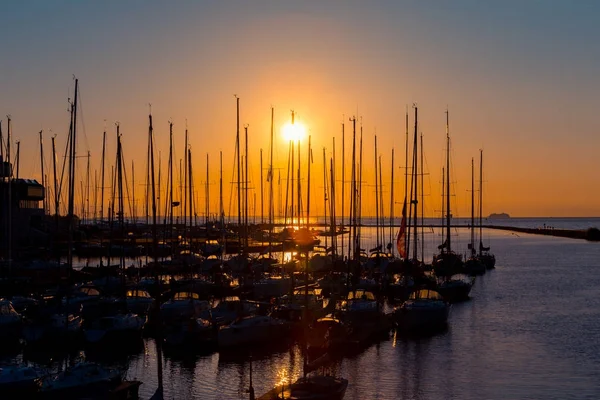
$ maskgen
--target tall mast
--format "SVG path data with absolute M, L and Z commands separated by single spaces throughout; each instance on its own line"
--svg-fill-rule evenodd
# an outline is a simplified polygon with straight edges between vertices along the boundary
M 87 156 L 86 177 L 86 197 L 85 208 L 86 206 L 85 214 L 85 218 L 87 223 L 89 223 L 90 213 L 90 201 L 89 197 L 90 191 L 90 152 L 88 149 Z
M 93 189 L 94 187 L 93 194 L 93 207 L 94 213 L 93 218 L 94 224 L 97 224 L 98 220 L 97 219 L 97 208 L 98 204 L 97 203 L 98 197 L 97 193 L 98 185 L 98 172 L 95 168 L 94 170 L 94 176 Z M 133 160 L 132 163 L 133 165 Z
M 394 213 L 394 150 L 392 147 L 391 154 L 391 167 L 390 190 L 390 216 L 389 225 L 390 229 L 389 244 L 391 244 L 393 240 L 393 235 Z M 390 249 L 391 251 L 391 246 Z
M 132 160 L 131 168 L 132 172 L 132 215 L 131 219 L 134 226 L 137 222 L 137 214 L 135 196 L 135 178 L 134 161 Z
M 377 245 L 381 245 L 383 249 L 383 244 L 385 240 L 385 223 L 383 203 L 383 196 L 382 173 L 382 157 L 383 156 L 379 155 L 379 170 L 378 168 L 379 176 L 379 204 L 378 204 L 380 219 L 380 238 L 381 242 Z
M 43 205 L 44 213 L 46 213 L 47 206 L 46 193 L 46 185 L 47 183 L 45 179 L 44 165 L 44 161 L 43 144 L 42 130 L 39 131 L 40 147 L 40 151 L 41 173 L 41 182 L 43 189 L 44 187 Z
M 414 117 L 414 144 L 413 167 L 414 183 L 414 212 L 413 216 L 414 240 L 414 255 L 415 259 L 418 259 L 418 232 L 417 228 L 418 224 L 418 178 L 419 173 L 418 164 L 418 108 L 416 104 L 414 107 L 415 112 Z
M 19 179 L 20 175 L 20 141 L 16 141 L 17 148 L 16 155 L 16 178 Z
M 482 238 L 482 175 L 483 155 L 483 151 L 484 150 L 480 149 L 480 159 L 479 182 L 479 242 L 480 240 L 479 249 L 479 253 L 481 256 Z
M 188 183 L 189 189 L 188 193 L 189 199 L 188 197 L 189 209 L 190 220 L 189 239 L 189 245 L 191 250 L 192 242 L 192 221 L 194 209 L 193 208 L 193 188 L 192 184 L 193 180 L 192 175 L 192 162 L 191 149 L 188 149 L 188 166 L 189 170 L 188 177 Z
M 269 179 L 269 232 L 270 230 L 269 241 L 271 242 L 272 238 L 273 231 L 274 215 L 274 207 L 273 186 L 273 182 L 274 178 L 273 173 L 273 142 L 274 120 L 274 109 L 275 108 L 271 107 L 271 112 L 270 151 L 270 158 L 268 175 Z M 269 257 L 271 257 L 271 243 L 269 245 Z
M 240 152 L 239 119 L 239 99 L 236 95 L 236 143 L 237 165 L 237 188 L 238 222 L 237 226 L 238 230 L 238 235 L 239 249 L 238 253 L 243 253 L 242 231 L 241 210 L 241 183 L 241 165 L 240 160 L 241 156 Z
M 152 199 L 151 203 L 152 207 L 152 231 L 153 253 L 153 257 L 156 262 L 157 258 L 158 249 L 157 230 L 156 200 L 155 185 L 153 137 L 152 115 L 150 109 L 149 118 L 149 132 L 148 136 L 149 144 L 149 154 L 150 178 L 151 188 L 150 190 Z M 158 385 L 157 392 L 162 394 L 163 387 L 162 368 L 161 340 L 156 340 L 157 348 L 157 358 L 158 380 Z M 154 274 L 156 289 L 158 290 L 159 281 L 158 276 L 158 270 L 156 268 Z M 160 313 L 157 313 L 159 320 L 160 324 Z
M 205 225 L 208 227 L 209 220 L 210 204 L 209 181 L 209 155 L 207 152 L 206 157 L 206 177 L 205 196 L 206 200 L 205 201 Z
M 119 226 L 121 234 L 121 239 L 123 240 L 125 236 L 124 219 L 124 206 L 123 183 L 123 165 L 122 152 L 121 141 L 120 128 L 118 123 L 117 125 L 117 171 L 118 203 L 119 211 L 118 216 Z M 124 253 L 122 249 L 119 253 L 120 258 L 120 268 L 124 268 Z
M 263 203 L 264 205 L 263 184 L 263 150 L 261 147 L 260 152 L 260 200 L 261 224 L 264 224 L 264 208 Z
M 298 140 L 297 143 L 298 160 L 297 181 L 297 185 L 298 191 L 297 189 L 298 201 L 298 216 L 297 214 L 298 221 L 298 225 L 300 225 L 301 221 L 302 208 L 300 207 L 302 206 L 301 201 L 302 200 L 301 193 L 301 161 L 300 154 L 301 156 L 300 147 L 300 140 Z
M 153 257 L 156 261 L 158 252 L 157 229 L 156 201 L 155 180 L 154 150 L 153 138 L 153 134 L 152 115 L 150 112 L 149 117 L 149 147 L 150 169 L 151 191 L 152 227 L 153 249 Z M 158 286 L 158 280 L 156 280 L 157 284 Z
M 357 208 L 356 203 L 356 137 L 356 117 L 353 116 L 350 120 L 352 123 L 353 128 L 352 151 L 352 161 L 351 184 L 351 188 L 350 207 L 351 211 L 349 214 L 351 230 L 349 237 L 348 254 L 348 260 L 350 260 L 351 250 L 351 242 L 355 247 L 356 223 L 356 212 Z M 356 249 L 354 247 L 354 253 L 356 253 Z M 348 281 L 349 283 L 349 276 Z
M 474 224 L 475 220 L 474 207 L 474 158 L 472 157 L 471 170 L 472 168 L 471 202 L 471 239 L 470 244 L 471 256 L 475 256 L 475 229 Z
M 219 190 L 219 215 L 221 235 L 222 242 L 221 244 L 222 249 L 221 260 L 226 252 L 225 245 L 226 247 L 225 232 L 224 209 L 223 196 L 223 170 L 222 151 L 220 151 L 220 167 Z
M 169 166 L 168 170 L 169 176 L 169 201 L 168 205 L 169 217 L 169 239 L 172 239 L 173 227 L 173 124 L 170 120 L 169 125 Z
M 330 214 L 331 226 L 330 230 L 332 233 L 332 245 L 333 249 L 332 254 L 332 261 L 335 261 L 337 254 L 337 240 L 335 234 L 336 230 L 335 207 L 335 198 L 336 200 L 335 191 L 335 163 L 333 157 L 330 160 L 330 179 L 331 183 L 330 196 Z
M 424 262 L 425 255 L 424 250 L 425 243 L 424 236 L 424 156 L 423 139 L 423 135 L 421 132 L 420 139 L 420 167 L 421 175 L 420 173 L 421 187 L 420 195 L 421 199 L 420 201 L 421 207 L 420 217 L 421 221 L 421 249 L 422 261 Z
M 408 106 L 406 107 L 405 122 L 405 200 L 408 195 L 408 163 L 409 153 L 408 149 L 409 137 L 409 123 Z M 409 236 L 408 234 L 407 237 Z
M 187 187 L 188 177 L 188 159 L 187 155 L 188 149 L 188 133 L 187 126 L 186 124 L 185 137 L 184 160 L 184 180 L 183 187 L 184 185 L 183 194 L 183 217 L 184 231 L 187 224 L 187 195 L 188 185 Z M 190 225 L 191 227 L 191 222 Z
M 245 216 L 244 227 L 244 232 L 245 248 L 247 252 L 248 246 L 248 221 L 249 223 L 248 216 L 249 216 L 248 209 L 248 185 L 249 181 L 248 176 L 248 124 L 244 125 L 245 135 L 245 158 L 244 163 L 245 161 L 244 172 L 244 204 L 245 208 L 244 212 Z
M 344 119 L 342 119 L 342 158 L 341 163 L 342 161 L 342 166 L 341 171 L 342 169 L 341 196 L 341 228 L 343 232 L 344 226 L 344 214 L 345 208 L 344 210 L 345 190 L 345 126 Z M 344 250 L 344 241 L 342 236 L 341 244 L 342 244 L 341 252 L 343 256 Z
M 335 135 L 332 139 L 332 144 L 333 148 L 332 155 L 330 170 L 331 178 L 330 176 L 331 181 L 329 194 L 331 223 L 332 241 L 333 252 L 332 253 L 333 256 L 337 255 L 337 239 L 335 235 L 336 231 L 335 221 L 336 213 L 336 207 L 335 184 L 335 162 L 336 156 Z
M 100 220 L 102 223 L 104 216 L 104 201 L 105 179 L 105 158 L 106 136 L 106 131 L 104 131 L 103 134 L 102 155 L 101 164 L 101 190 L 100 213 Z
M 290 172 L 291 180 L 291 223 L 293 227 L 294 221 L 295 202 L 294 187 L 294 182 L 295 170 L 294 166 L 295 156 L 295 144 L 293 138 L 291 140 L 291 168 Z M 295 111 L 291 110 L 291 122 L 294 126 L 294 112 Z
M 374 137 L 374 149 L 375 153 L 374 155 L 375 171 L 374 169 L 375 175 L 375 186 L 376 220 L 376 248 L 380 243 L 380 233 L 379 224 L 380 226 L 379 217 L 379 187 L 378 182 L 379 178 L 378 171 L 378 165 L 377 142 L 377 134 Z
M 54 202 L 56 222 L 56 226 L 57 230 L 59 221 L 58 217 L 59 215 L 59 202 L 58 185 L 56 165 L 56 160 L 55 135 L 52 138 L 52 146 L 53 168 L 54 191 Z
M 322 150 L 323 162 L 323 187 L 324 221 L 324 225 L 327 226 L 327 203 L 328 199 L 327 184 L 327 171 L 326 154 L 326 150 L 324 146 Z M 328 244 L 328 238 L 329 237 L 325 236 L 325 247 L 327 250 Z M 332 234 L 332 243 L 334 239 L 334 237 Z M 333 234 L 333 230 L 329 232 Z
M 310 227 L 310 195 L 310 172 L 312 161 L 311 135 L 309 135 L 307 157 L 308 155 L 307 168 L 307 193 L 306 216 L 306 221 L 307 229 L 311 228 Z M 306 287 L 309 285 L 305 285 Z
M 447 193 L 446 200 L 446 241 L 447 245 L 446 249 L 449 254 L 451 251 L 451 239 L 450 222 L 451 218 L 450 197 L 450 148 L 449 125 L 449 113 L 446 109 L 446 129 L 447 143 L 446 166 L 446 189 Z
M 363 129 L 362 118 L 361 116 L 360 136 L 359 157 L 358 170 L 358 175 L 357 206 L 358 221 L 356 239 L 356 260 L 359 260 L 360 251 L 361 247 L 361 239 L 362 217 L 362 180 L 363 162 Z
M 74 101 L 71 108 L 71 127 L 72 125 L 70 143 L 69 166 L 69 181 L 68 220 L 68 228 L 69 232 L 68 239 L 68 260 L 69 276 L 72 269 L 73 253 L 72 255 L 73 231 L 74 205 L 75 184 L 76 158 L 76 143 L 77 111 L 78 89 L 78 79 L 75 79 Z

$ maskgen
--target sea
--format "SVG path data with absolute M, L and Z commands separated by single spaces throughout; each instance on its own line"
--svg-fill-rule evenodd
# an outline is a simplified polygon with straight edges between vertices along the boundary
M 344 400 L 385 399 L 421 400 L 438 399 L 600 399 L 600 243 L 574 239 L 483 229 L 482 241 L 496 257 L 496 268 L 476 278 L 469 301 L 452 305 L 448 330 L 430 337 L 410 338 L 391 332 L 389 336 L 335 362 L 331 372 L 350 381 Z M 260 396 L 276 385 L 295 381 L 302 373 L 303 358 L 300 346 L 284 344 L 267 349 L 256 348 L 233 352 L 162 354 L 163 398 L 168 399 L 249 399 L 250 363 L 255 394 Z M 111 355 L 110 348 L 95 355 L 79 351 L 68 355 L 70 359 L 86 359 L 127 369 L 127 378 L 141 380 L 140 399 L 150 399 L 158 387 L 158 361 L 156 345 L 152 339 L 145 339 L 142 345 L 126 354 Z M 559 229 L 584 229 L 600 226 L 600 218 L 511 218 L 484 222 L 490 224 L 526 227 L 553 227 Z M 65 356 L 32 357 L 23 351 L 17 354 L 0 356 L 0 364 L 20 362 L 53 369 L 65 363 Z M 442 240 L 441 228 L 429 228 L 420 237 L 419 245 L 426 259 L 432 257 Z M 461 227 L 452 229 L 452 248 L 458 252 L 465 252 L 470 239 L 469 220 L 465 220 Z M 383 230 L 364 226 L 361 232 L 365 248 L 375 245 L 376 237 L 393 238 L 397 228 Z

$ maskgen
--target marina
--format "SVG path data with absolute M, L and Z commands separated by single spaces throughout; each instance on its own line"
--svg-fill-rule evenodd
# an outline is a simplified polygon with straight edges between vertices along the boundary
M 321 2 L 166 2 L 148 0 L 142 5 L 131 2 L 11 2 L 0 13 L 0 46 L 3 50 L 0 95 L 0 399 L 81 400 L 443 400 L 600 399 L 600 211 L 597 100 L 600 56 L 591 38 L 600 36 L 600 4 L 516 2 Z

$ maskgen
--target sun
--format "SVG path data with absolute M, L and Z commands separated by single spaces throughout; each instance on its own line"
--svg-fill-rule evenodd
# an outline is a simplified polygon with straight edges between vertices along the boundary
M 294 124 L 290 123 L 285 124 L 282 129 L 283 136 L 285 140 L 292 141 L 297 141 L 301 140 L 305 137 L 306 131 L 305 126 L 300 123 L 296 121 Z

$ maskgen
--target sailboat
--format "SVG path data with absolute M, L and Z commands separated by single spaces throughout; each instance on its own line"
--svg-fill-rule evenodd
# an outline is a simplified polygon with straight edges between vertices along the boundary
M 451 248 L 451 220 L 452 216 L 450 202 L 451 191 L 450 190 L 450 144 L 448 111 L 446 111 L 446 135 L 447 147 L 445 175 L 445 212 L 445 239 L 443 243 L 437 247 L 441 252 L 433 258 L 433 267 L 436 275 L 446 277 L 458 273 L 463 272 L 463 261 L 461 255 L 454 252 Z
M 141 339 L 141 333 L 146 321 L 146 316 L 142 316 L 128 312 L 126 313 L 120 312 L 112 315 L 107 315 L 92 321 L 84 328 L 84 334 L 86 341 L 90 344 L 94 344 L 113 339 L 117 342 L 121 342 L 124 338 Z M 121 237 L 124 237 L 124 214 L 123 173 L 122 169 L 123 165 L 121 136 L 119 130 L 119 126 L 117 123 L 117 171 L 118 201 L 119 211 L 118 215 L 121 232 Z M 125 262 L 123 253 L 121 251 L 120 260 L 120 268 L 124 269 Z M 120 299 L 125 303 L 125 298 Z M 124 276 L 123 279 L 123 287 L 124 285 Z
M 304 340 L 303 348 L 304 360 L 303 376 L 290 385 L 279 385 L 260 398 L 264 400 L 277 399 L 312 400 L 340 400 L 343 398 L 348 385 L 348 380 L 341 378 L 337 378 L 328 374 L 319 373 L 312 375 L 308 375 L 312 372 L 328 364 L 330 360 L 327 354 L 309 364 L 307 354 L 307 341 Z M 304 307 L 302 319 L 301 319 L 304 330 L 304 336 L 308 337 L 309 301 L 309 292 L 308 285 L 304 284 Z M 309 159 L 307 175 L 307 188 L 306 231 L 309 231 L 310 211 L 310 157 Z M 307 284 L 308 280 L 308 252 L 310 247 L 305 244 L 298 246 L 299 252 L 305 253 L 304 258 L 304 279 Z M 311 140 L 309 135 L 308 150 L 309 158 L 311 154 Z M 253 390 L 251 390 L 251 399 L 253 399 Z
M 410 289 L 414 289 L 407 299 L 399 306 L 394 309 L 393 316 L 395 322 L 400 329 L 406 332 L 426 332 L 446 326 L 450 306 L 440 293 L 425 284 L 422 289 L 414 283 L 419 279 L 423 283 L 423 261 L 418 259 L 417 205 L 418 201 L 418 152 L 417 129 L 418 109 L 415 105 L 415 122 L 411 182 L 409 197 L 410 208 L 409 221 L 412 218 L 412 232 L 406 234 L 406 197 L 404 205 L 401 228 L 397 242 L 399 253 L 407 262 L 408 271 L 406 275 L 412 278 Z M 413 257 L 410 258 L 409 253 L 411 249 L 410 233 L 413 233 Z M 407 227 L 411 229 L 410 222 Z M 408 185 L 405 190 L 408 192 Z
M 479 253 L 477 257 L 485 266 L 487 269 L 491 269 L 495 268 L 495 264 L 496 260 L 494 254 L 490 253 L 490 247 L 484 247 L 482 240 L 482 201 L 483 197 L 482 192 L 482 179 L 483 157 L 483 150 L 480 150 L 480 171 L 479 178 L 480 176 L 479 185 L 479 246 Z
M 464 267 L 466 273 L 472 276 L 481 275 L 485 273 L 486 269 L 485 265 L 477 256 L 477 252 L 475 248 L 475 228 L 474 223 L 475 219 L 474 214 L 474 161 L 472 157 L 472 167 L 471 204 L 471 220 L 470 229 L 471 237 L 470 242 L 468 245 L 468 249 L 470 253 L 469 257 L 466 261 Z

